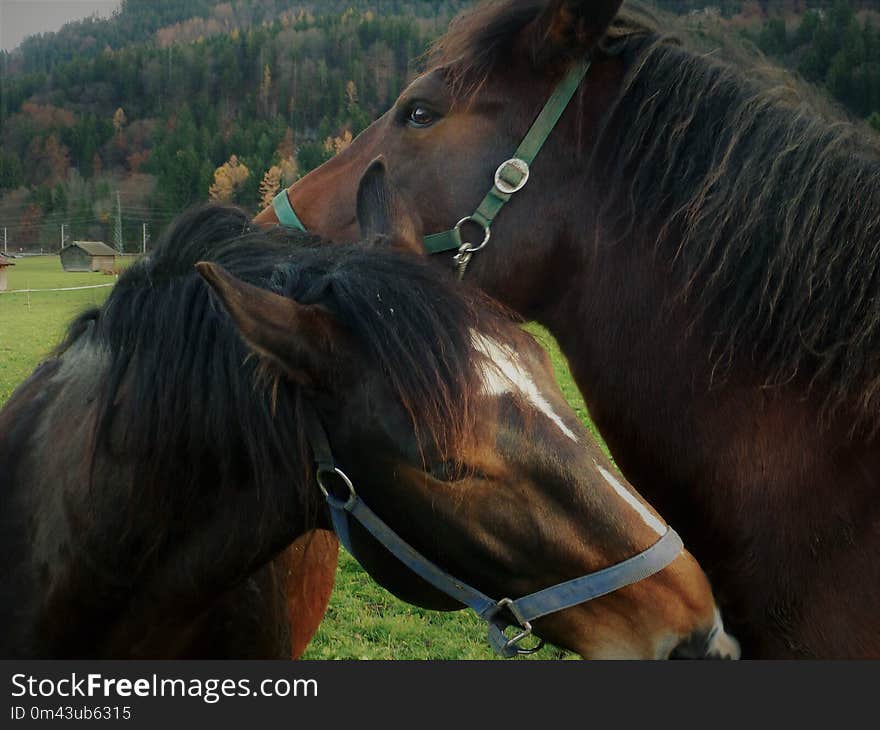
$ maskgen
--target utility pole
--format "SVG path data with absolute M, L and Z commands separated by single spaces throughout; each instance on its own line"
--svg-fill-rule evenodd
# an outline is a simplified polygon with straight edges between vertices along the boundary
M 142 254 L 146 255 L 147 242 L 149 237 L 147 231 L 147 224 L 145 221 L 142 225 L 143 240 L 142 247 Z
M 64 231 L 65 227 L 69 224 L 63 224 L 62 222 L 61 227 L 61 247 L 62 251 L 65 246 L 65 233 Z
M 123 235 L 122 230 L 121 209 L 120 194 L 117 190 L 117 208 L 114 235 L 114 246 L 120 253 L 124 253 Z
M 7 254 L 7 229 L 4 225 L 3 232 L 3 241 L 4 255 Z

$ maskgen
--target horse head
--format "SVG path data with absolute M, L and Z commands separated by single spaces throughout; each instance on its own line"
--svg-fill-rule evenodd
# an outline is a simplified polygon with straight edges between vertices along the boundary
M 531 280 L 560 281 L 567 271 L 556 269 L 566 257 L 549 254 L 570 243 L 575 219 L 582 235 L 585 200 L 598 203 L 603 189 L 585 191 L 584 162 L 591 152 L 604 115 L 620 88 L 624 68 L 620 59 L 604 50 L 622 0 L 510 0 L 500 3 L 484 3 L 458 17 L 431 53 L 427 70 L 408 85 L 391 108 L 355 139 L 351 146 L 288 188 L 289 202 L 306 229 L 336 241 L 354 240 L 357 235 L 356 200 L 358 178 L 375 157 L 382 154 L 417 213 L 428 236 L 445 231 L 474 212 L 493 183 L 493 175 L 514 153 L 542 108 L 571 68 L 589 58 L 590 70 L 574 90 L 574 98 L 564 107 L 556 129 L 549 128 L 530 167 L 529 183 L 515 193 L 516 205 L 509 206 L 492 225 L 492 242 L 471 264 L 481 287 L 519 312 L 529 314 L 546 304 L 541 290 L 530 285 Z M 461 238 L 477 246 L 485 238 L 482 227 L 467 220 L 461 229 Z M 277 217 L 271 206 L 258 215 L 257 222 L 273 222 Z M 539 241 L 532 235 L 538 219 L 544 232 Z M 507 285 L 512 279 L 522 283 L 515 290 Z M 594 217 L 587 202 L 586 218 Z
M 410 545 L 452 575 L 490 596 L 516 598 L 617 564 L 649 548 L 668 533 L 665 522 L 616 471 L 561 395 L 547 353 L 488 298 L 443 276 L 412 255 L 397 254 L 409 267 L 397 293 L 384 291 L 372 304 L 377 319 L 355 331 L 330 309 L 245 283 L 213 264 L 199 266 L 251 350 L 280 376 L 305 386 L 327 434 L 336 461 L 364 501 Z M 723 630 L 707 580 L 690 554 L 682 550 L 666 569 L 600 598 L 545 615 L 534 623 L 536 633 L 587 657 L 738 656 L 736 644 Z M 376 256 L 390 256 L 389 247 L 406 252 L 416 248 L 421 225 L 377 161 L 363 178 L 356 198 L 361 227 Z M 350 543 L 359 561 L 376 580 L 403 599 L 430 609 L 457 609 L 462 605 L 419 578 L 358 523 L 350 524 Z M 410 346 L 408 362 L 377 363 L 369 339 L 396 338 Z M 415 390 L 400 379 L 423 382 L 428 389 L 418 401 L 400 397 Z M 466 302 L 467 308 L 453 318 L 447 316 L 450 302 Z

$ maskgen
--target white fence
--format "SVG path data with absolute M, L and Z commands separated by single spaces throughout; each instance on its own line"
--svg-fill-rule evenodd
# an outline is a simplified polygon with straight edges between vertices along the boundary
M 16 294 L 25 293 L 48 292 L 54 292 L 75 291 L 93 289 L 105 288 L 114 286 L 115 282 L 105 284 L 58 288 L 42 289 L 32 289 L 34 288 L 9 290 L 0 292 L 0 294 Z

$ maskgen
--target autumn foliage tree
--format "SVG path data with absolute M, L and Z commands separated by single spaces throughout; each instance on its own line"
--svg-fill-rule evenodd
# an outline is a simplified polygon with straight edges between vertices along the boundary
M 214 181 L 209 190 L 209 198 L 216 202 L 234 202 L 237 193 L 243 186 L 250 176 L 249 168 L 240 162 L 237 156 L 233 154 L 226 163 L 217 168 L 214 174 Z
M 63 181 L 66 177 L 70 164 L 69 150 L 60 141 L 56 134 L 51 134 L 46 138 L 43 148 L 43 161 L 46 167 L 45 182 L 50 185 Z
M 265 174 L 261 182 L 259 190 L 260 198 L 260 205 L 264 207 L 271 205 L 274 198 L 281 189 L 281 177 L 282 175 L 280 166 L 272 166 Z
M 260 203 L 261 207 L 268 207 L 281 189 L 289 187 L 298 178 L 298 166 L 295 159 L 292 155 L 283 159 L 276 165 L 271 166 L 264 175 L 259 188 Z
M 324 146 L 325 151 L 331 155 L 337 155 L 351 145 L 353 138 L 352 132 L 348 129 L 344 129 L 340 135 L 336 136 L 329 136 L 325 139 Z
M 113 127 L 117 135 L 120 134 L 127 123 L 127 117 L 122 107 L 118 107 L 114 113 L 113 118 Z

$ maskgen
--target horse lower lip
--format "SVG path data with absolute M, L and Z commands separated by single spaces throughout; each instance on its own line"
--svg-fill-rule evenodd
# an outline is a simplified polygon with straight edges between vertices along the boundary
M 718 658 L 725 659 L 737 660 L 741 658 L 741 648 L 737 639 L 724 631 L 715 638 L 710 646 L 710 654 Z

